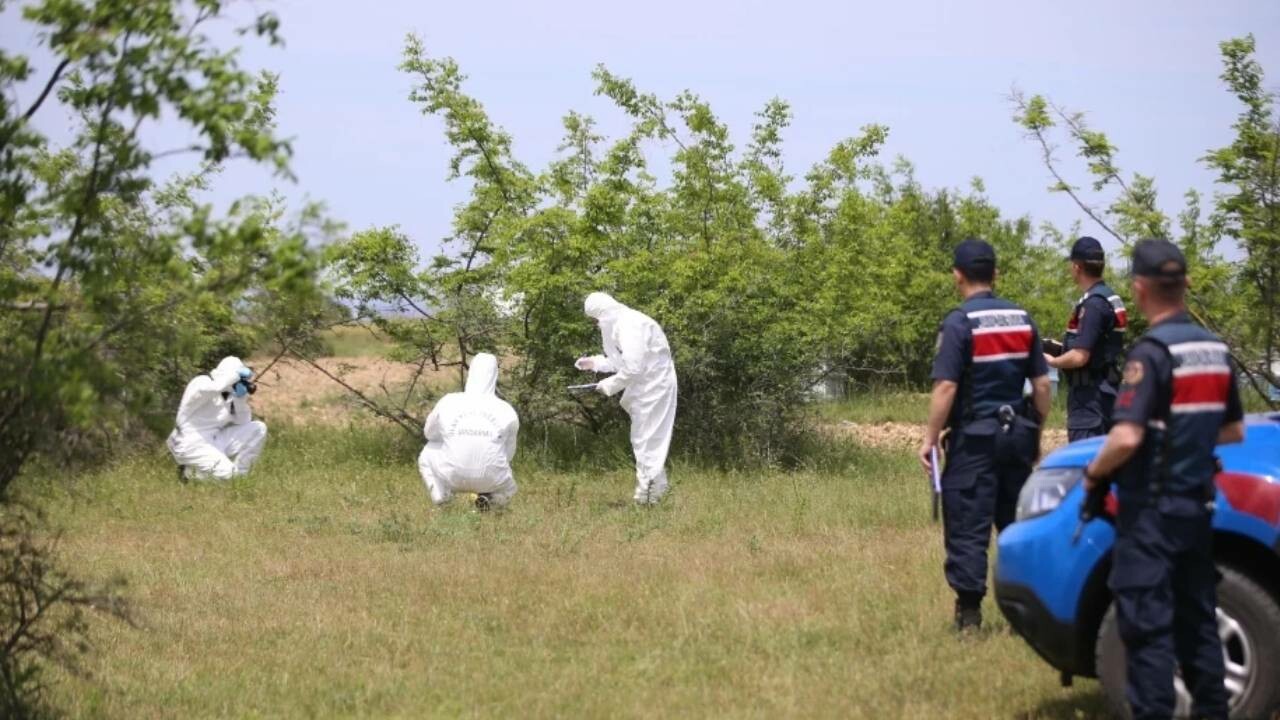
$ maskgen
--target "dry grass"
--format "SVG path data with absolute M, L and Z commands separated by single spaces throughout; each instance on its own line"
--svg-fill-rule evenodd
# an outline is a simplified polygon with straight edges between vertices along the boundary
M 144 624 L 141 630 L 99 621 L 89 677 L 55 676 L 55 698 L 74 717 L 946 717 L 953 718 L 1088 717 L 1100 708 L 1092 682 L 1061 690 L 1054 674 L 987 608 L 991 631 L 975 639 L 959 640 L 949 630 L 950 598 L 942 578 L 940 529 L 928 521 L 927 493 L 908 453 L 868 450 L 857 453 L 844 473 L 735 475 L 676 468 L 671 501 L 649 512 L 615 504 L 631 492 L 628 470 L 553 475 L 520 465 L 521 492 L 510 512 L 481 516 L 460 505 L 438 512 L 429 507 L 413 466 L 415 445 L 385 431 L 277 427 L 258 472 L 232 486 L 179 486 L 162 456 L 140 458 L 69 484 L 34 477 L 28 485 L 65 527 L 67 561 L 86 576 L 127 575 Z
M 369 418 L 341 386 L 318 370 L 298 360 L 281 359 L 260 377 L 260 389 L 253 399 L 254 412 L 268 421 L 281 421 L 308 425 L 339 426 Z M 399 403 L 414 371 L 413 366 L 378 357 L 336 357 L 317 360 L 327 373 L 335 375 L 373 399 L 394 406 Z M 428 370 L 419 381 L 420 386 L 449 387 L 458 385 L 457 369 L 448 368 L 437 371 Z M 267 367 L 270 359 L 257 359 L 250 362 L 257 367 Z M 425 419 L 429 407 L 424 407 L 414 409 Z
M 864 447 L 891 450 L 912 450 L 918 447 L 923 433 L 923 424 L 896 422 L 859 423 L 847 420 L 836 422 L 827 422 L 820 427 L 832 437 L 848 439 Z M 1047 453 L 1067 444 L 1067 431 L 1052 427 L 1044 430 L 1042 437 L 1042 452 Z
M 430 509 L 413 464 L 418 441 L 357 418 L 338 387 L 314 369 L 287 360 L 268 373 L 254 408 L 274 424 L 268 450 L 254 476 L 228 486 L 180 486 L 160 453 L 75 479 L 31 478 L 27 487 L 67 530 L 63 546 L 69 565 L 87 577 L 127 576 L 142 628 L 97 620 L 87 677 L 56 673 L 52 685 L 56 702 L 75 718 L 352 717 L 1088 717 L 1099 713 L 1100 699 L 1092 683 L 1062 691 L 1053 672 L 1008 631 L 989 602 L 987 634 L 962 641 L 949 632 L 951 598 L 943 580 L 940 529 L 928 521 L 927 491 L 909 452 L 920 434 L 903 396 L 882 399 L 883 413 L 865 399 L 838 410 L 858 421 L 827 419 L 833 436 L 860 446 L 840 472 L 732 474 L 676 468 L 677 491 L 666 505 L 646 512 L 626 505 L 633 477 L 614 454 L 592 454 L 598 471 L 554 474 L 533 466 L 533 455 L 518 457 L 521 492 L 510 512 L 481 516 L 461 503 L 442 511 Z M 409 369 L 385 359 L 365 337 L 343 338 L 348 356 L 323 360 L 325 368 L 372 395 L 404 387 Z M 427 382 L 449 385 L 449 372 Z
M 332 328 L 321 334 L 321 339 L 327 347 L 329 356 L 343 358 L 386 358 L 392 346 L 385 337 L 373 326 L 368 323 L 348 326 L 340 326 Z

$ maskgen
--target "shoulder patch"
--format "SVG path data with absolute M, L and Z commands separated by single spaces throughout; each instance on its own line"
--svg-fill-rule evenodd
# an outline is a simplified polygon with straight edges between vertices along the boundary
M 1142 362 L 1137 360 L 1131 360 L 1126 363 L 1123 373 L 1123 382 L 1131 386 L 1140 384 L 1144 377 L 1144 367 Z
M 935 346 L 935 354 L 940 352 L 943 344 L 944 337 L 944 333 L 940 330 L 937 335 Z

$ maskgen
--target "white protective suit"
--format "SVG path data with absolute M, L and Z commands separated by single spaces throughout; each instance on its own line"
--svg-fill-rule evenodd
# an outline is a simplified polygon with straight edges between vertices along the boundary
M 637 484 L 634 499 L 641 504 L 656 504 L 669 489 L 665 467 L 677 409 L 677 378 L 668 341 L 661 327 L 651 318 L 618 302 L 605 293 L 589 294 L 584 303 L 585 314 L 597 320 L 602 334 L 604 354 L 578 360 L 578 368 L 613 374 L 599 383 L 598 391 L 609 397 L 622 390 L 621 406 L 631 418 L 630 438 L 636 463 Z
M 248 395 L 236 398 L 233 387 L 249 369 L 237 357 L 225 357 L 210 374 L 197 376 L 186 386 L 176 417 L 175 428 L 167 440 L 168 448 L 176 463 L 185 468 L 186 478 L 227 480 L 247 473 L 263 449 L 268 429 L 263 422 L 252 419 Z
M 435 505 L 447 504 L 456 490 L 487 495 L 491 505 L 505 506 L 518 490 L 509 464 L 517 449 L 518 417 L 511 405 L 496 396 L 498 365 L 495 355 L 481 353 L 473 357 L 463 393 L 449 393 L 438 401 L 427 419 L 424 430 L 427 443 L 419 458 L 419 470 Z

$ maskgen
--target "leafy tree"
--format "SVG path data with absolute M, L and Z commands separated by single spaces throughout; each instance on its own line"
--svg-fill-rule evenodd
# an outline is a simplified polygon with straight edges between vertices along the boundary
M 446 138 L 455 148 L 449 177 L 470 182 L 471 196 L 455 213 L 454 230 L 441 255 L 423 264 L 412 240 L 395 228 L 373 228 L 332 247 L 329 266 L 341 295 L 369 314 L 390 310 L 374 322 L 400 345 L 400 357 L 420 367 L 462 366 L 476 349 L 496 350 L 512 365 L 503 376 L 503 392 L 518 406 L 527 427 L 566 422 L 604 433 L 623 419 L 612 403 L 567 395 L 562 387 L 582 379 L 571 362 L 599 342 L 595 327 L 582 315 L 581 300 L 591 290 L 603 290 L 656 317 L 672 342 L 681 381 L 677 450 L 718 463 L 795 460 L 811 385 L 831 371 L 859 379 L 918 384 L 926 383 L 938 322 L 954 302 L 949 271 L 951 246 L 969 234 L 990 238 L 1001 251 L 1009 290 L 1041 303 L 1066 282 L 1060 266 L 1046 284 L 1040 273 L 1052 252 L 1033 237 L 1029 220 L 1004 220 L 976 182 L 967 193 L 922 189 L 905 160 L 888 169 L 877 162 L 888 129 L 874 124 L 835 146 L 827 158 L 806 173 L 800 187 L 784 165 L 781 137 L 791 118 L 787 104 L 774 98 L 759 112 L 745 151 L 737 151 L 730 131 L 704 100 L 688 90 L 664 100 L 600 66 L 593 73 L 598 88 L 632 123 L 619 139 L 600 137 L 592 117 L 567 113 L 560 153 L 543 172 L 535 173 L 515 159 L 510 138 L 461 87 L 463 78 L 454 61 L 430 58 L 419 40 L 409 38 L 402 68 L 416 80 L 412 100 L 442 121 Z M 374 403 L 374 410 L 416 434 L 421 408 Z M 670 176 L 660 180 L 649 170 L 649 153 L 670 149 Z M 1051 305 L 1055 311 L 1070 298 L 1064 291 Z
M 1261 349 L 1264 364 L 1268 371 L 1277 358 L 1277 342 L 1280 338 L 1280 122 L 1275 113 L 1276 94 L 1265 89 L 1262 67 L 1255 58 L 1255 39 L 1250 35 L 1220 43 L 1224 66 L 1222 77 L 1230 92 L 1240 100 L 1243 108 L 1233 128 L 1237 136 L 1228 146 L 1210 152 L 1205 159 L 1206 165 L 1218 172 L 1218 181 L 1225 189 L 1216 199 L 1219 224 L 1215 229 L 1236 241 L 1246 251 L 1246 260 L 1240 274 L 1243 288 L 1247 288 L 1251 320 L 1247 327 L 1247 336 L 1252 345 Z
M 44 0 L 21 10 L 55 63 L 39 80 L 29 59 L 5 52 L 0 58 L 0 252 L 0 494 L 8 489 L 33 451 L 56 446 L 70 433 L 92 431 L 155 402 L 155 397 L 215 350 L 246 346 L 234 331 L 237 297 L 250 286 L 285 288 L 308 283 L 311 272 L 305 233 L 285 231 L 272 225 L 271 212 L 255 201 L 238 202 L 222 219 L 194 199 L 219 163 L 239 157 L 267 164 L 287 177 L 289 145 L 274 134 L 270 103 L 277 86 L 271 75 L 255 76 L 239 68 L 233 52 L 218 50 L 201 29 L 224 10 L 220 0 L 97 0 Z M 54 98 L 76 118 L 73 139 L 64 147 L 55 147 L 31 123 L 40 111 L 48 112 Z M 191 128 L 198 141 L 184 148 L 156 148 L 146 141 L 147 131 L 165 113 Z M 179 153 L 200 160 L 204 170 L 159 187 L 149 172 L 156 158 Z M 278 43 L 275 17 L 265 13 L 242 31 Z M 17 88 L 33 84 L 40 92 L 25 108 L 16 104 Z
M 1226 189 L 1215 196 L 1214 208 L 1206 217 L 1201 196 L 1192 190 L 1185 194 L 1186 205 L 1174 222 L 1157 208 L 1156 181 L 1137 173 L 1126 180 L 1117 160 L 1118 151 L 1105 134 L 1090 127 L 1082 113 L 1069 111 L 1036 94 L 1029 97 L 1016 90 L 1010 98 L 1016 111 L 1015 120 L 1040 149 L 1042 160 L 1055 181 L 1049 190 L 1067 194 L 1084 214 L 1125 248 L 1141 237 L 1165 237 L 1176 241 L 1186 254 L 1193 286 L 1188 299 L 1195 317 L 1225 338 L 1235 351 L 1236 362 L 1247 373 L 1259 395 L 1267 396 L 1255 373 L 1274 385 L 1280 382 L 1269 370 L 1277 355 L 1277 335 L 1280 331 L 1280 160 L 1280 128 L 1274 114 L 1275 95 L 1265 90 L 1252 36 L 1221 42 L 1224 70 L 1222 79 L 1244 107 L 1233 128 L 1237 135 L 1230 145 L 1209 153 L 1202 161 L 1218 173 L 1218 182 Z M 1054 138 L 1057 131 L 1064 132 L 1092 178 L 1088 191 L 1066 180 Z M 1243 264 L 1224 259 L 1220 244 L 1229 237 L 1246 253 Z M 1111 195 L 1102 208 L 1087 196 L 1087 192 Z
M 311 208 L 287 222 L 277 201 L 245 198 L 220 217 L 198 199 L 210 178 L 228 159 L 245 158 L 288 176 L 289 145 L 274 134 L 271 101 L 277 89 L 274 76 L 249 74 L 201 31 L 225 6 L 220 0 L 43 0 L 27 4 L 20 13 L 54 64 L 40 74 L 29 59 L 0 49 L 0 606 L 0 715 L 22 718 L 41 712 L 40 664 L 49 661 L 70 663 L 88 648 L 82 611 L 92 608 L 120 614 L 118 587 L 94 588 L 61 572 L 49 537 L 54 531 L 14 498 L 13 485 L 32 456 L 45 451 L 51 459 L 100 448 L 130 434 L 121 430 L 168 429 L 176 396 L 186 379 L 227 352 L 248 353 L 265 334 L 300 325 L 289 313 L 258 328 L 242 323 L 288 296 L 309 299 L 317 292 L 311 240 L 332 230 Z M 32 122 L 56 104 L 73 116 L 72 140 L 58 147 Z M 198 141 L 182 148 L 153 147 L 148 129 L 162 118 L 187 127 Z M 186 155 L 198 164 L 198 170 L 160 183 L 152 171 L 156 159 Z M 264 13 L 242 32 L 277 43 L 275 18 Z M 29 87 L 37 93 L 25 106 L 16 99 Z

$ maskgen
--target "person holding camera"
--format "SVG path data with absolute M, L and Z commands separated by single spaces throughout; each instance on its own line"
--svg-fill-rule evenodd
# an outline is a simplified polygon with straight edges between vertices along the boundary
M 265 445 L 267 430 L 265 423 L 253 419 L 248 398 L 257 390 L 252 371 L 237 357 L 227 356 L 211 373 L 193 378 L 185 388 L 177 414 L 174 429 L 167 439 L 167 447 L 178 466 L 180 480 L 228 480 L 248 473 Z

